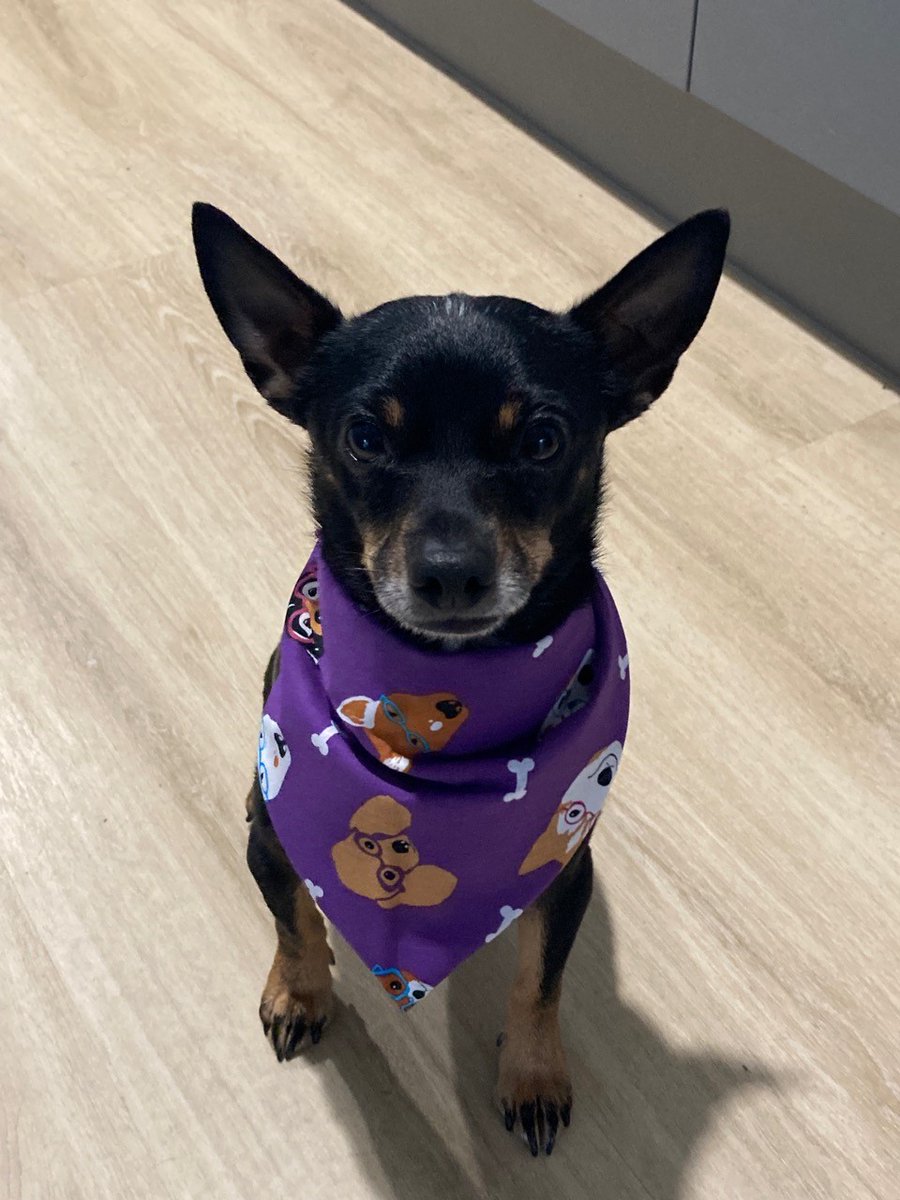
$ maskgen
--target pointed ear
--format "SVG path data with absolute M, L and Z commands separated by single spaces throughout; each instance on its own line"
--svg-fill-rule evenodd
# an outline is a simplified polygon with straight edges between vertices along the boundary
M 639 415 L 666 389 L 681 355 L 690 345 L 706 318 L 721 275 L 731 222 L 726 210 L 710 210 L 691 217 L 648 247 L 603 287 L 571 310 L 571 319 L 594 336 L 604 357 L 626 387 L 616 396 L 607 429 L 614 429 Z
M 327 299 L 294 275 L 281 261 L 220 210 L 208 204 L 195 203 L 192 212 L 192 229 L 197 260 L 205 290 L 223 329 L 236 349 L 253 384 L 278 411 L 302 424 L 302 416 L 291 402 L 298 374 L 306 364 L 319 339 L 342 321 L 341 313 Z

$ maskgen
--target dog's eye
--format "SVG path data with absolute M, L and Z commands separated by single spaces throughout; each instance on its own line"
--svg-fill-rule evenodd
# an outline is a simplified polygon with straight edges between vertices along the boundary
M 357 461 L 361 463 L 371 463 L 384 454 L 385 444 L 382 434 L 376 423 L 371 420 L 363 419 L 352 422 L 348 427 L 346 433 L 346 442 L 350 455 Z
M 524 433 L 522 443 L 522 454 L 533 462 L 544 462 L 550 460 L 559 452 L 561 445 L 561 436 L 560 431 L 554 423 L 542 420 L 534 422 L 527 427 Z
M 598 784 L 602 787 L 608 787 L 611 783 L 615 775 L 618 765 L 618 757 L 613 753 L 609 753 L 602 759 L 597 768 L 595 777 Z

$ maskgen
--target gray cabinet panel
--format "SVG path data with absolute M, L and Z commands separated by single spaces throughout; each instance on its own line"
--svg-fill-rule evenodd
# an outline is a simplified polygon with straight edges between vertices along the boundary
M 695 40 L 691 92 L 895 212 L 900 212 L 900 2 L 894 0 L 719 0 L 700 0 Z
M 694 8 L 694 0 L 536 0 L 540 5 L 554 12 L 571 24 L 677 86 L 684 88 L 687 82 Z

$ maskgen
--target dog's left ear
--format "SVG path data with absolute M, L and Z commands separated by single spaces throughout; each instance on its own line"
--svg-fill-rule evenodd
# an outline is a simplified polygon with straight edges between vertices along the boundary
M 730 228 L 730 217 L 725 210 L 708 210 L 690 218 L 646 248 L 613 279 L 570 311 L 571 318 L 595 337 L 605 359 L 624 385 L 624 392 L 617 388 L 607 420 L 607 430 L 615 429 L 641 414 L 668 387 L 679 359 L 699 331 L 709 311 L 721 275 Z
M 279 259 L 220 210 L 209 204 L 195 203 L 192 212 L 192 230 L 200 274 L 209 299 L 223 329 L 239 353 L 246 372 L 257 389 L 275 409 L 302 425 L 305 416 L 293 402 L 297 378 L 321 337 L 342 322 L 341 312 L 317 291 L 293 274 Z

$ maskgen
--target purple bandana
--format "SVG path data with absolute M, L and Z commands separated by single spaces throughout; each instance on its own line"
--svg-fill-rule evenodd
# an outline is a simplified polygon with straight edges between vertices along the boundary
M 316 547 L 290 598 L 280 649 L 280 669 L 266 703 L 259 734 L 258 771 L 260 786 L 281 845 L 314 899 L 402 1009 L 411 1007 L 473 952 L 503 931 L 545 890 L 582 843 L 599 815 L 621 760 L 629 705 L 628 658 L 624 634 L 611 594 L 599 573 L 592 597 L 539 642 L 504 648 L 433 652 L 411 645 L 363 613 L 336 582 Z

